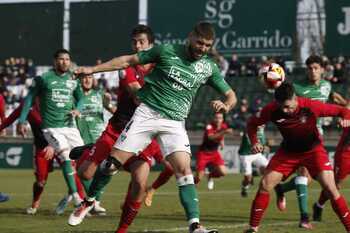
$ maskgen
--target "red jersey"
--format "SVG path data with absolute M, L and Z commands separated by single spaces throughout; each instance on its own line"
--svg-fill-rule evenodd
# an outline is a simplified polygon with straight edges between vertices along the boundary
M 283 138 L 281 146 L 285 151 L 294 152 L 305 152 L 310 150 L 322 142 L 322 140 L 316 125 L 318 117 L 335 116 L 339 116 L 345 118 L 350 118 L 350 111 L 343 107 L 331 104 L 326 104 L 322 102 L 301 97 L 297 97 L 298 105 L 297 110 L 291 115 L 285 114 L 279 107 L 276 101 L 272 102 L 264 107 L 258 115 L 259 116 L 253 116 L 248 120 L 247 129 L 250 140 L 254 144 L 258 142 L 257 135 L 257 127 L 266 123 L 269 121 L 273 122 L 279 130 Z
M 38 102 L 35 102 L 35 103 L 31 109 L 27 117 L 27 119 L 31 127 L 34 138 L 34 145 L 38 148 L 43 148 L 47 146 L 48 144 L 46 140 L 43 135 L 43 133 L 41 127 L 42 120 L 39 109 Z M 23 101 L 8 117 L 3 120 L 1 125 L 0 126 L 0 131 L 6 128 L 19 118 L 20 115 L 23 108 Z
M 125 125 L 130 119 L 134 113 L 135 110 L 138 105 L 134 100 L 133 94 L 128 91 L 128 86 L 130 83 L 137 82 L 142 86 L 144 85 L 144 77 L 152 70 L 153 66 L 147 69 L 140 65 L 135 65 L 137 66 L 129 67 L 123 71 L 124 73 L 121 78 L 119 84 L 118 93 L 117 91 L 118 99 L 117 110 L 114 114 L 110 120 L 114 126 L 118 128 L 123 129 Z
M 0 115 L 1 123 L 5 118 L 5 113 L 6 103 L 4 98 L 2 94 L 0 94 Z
M 218 150 L 220 145 L 224 138 L 224 136 L 222 136 L 213 140 L 209 139 L 208 136 L 222 131 L 227 129 L 228 127 L 226 123 L 224 121 L 219 128 L 213 123 L 209 123 L 206 127 L 206 128 L 203 139 L 202 145 L 200 146 L 200 150 L 207 151 L 216 151 Z

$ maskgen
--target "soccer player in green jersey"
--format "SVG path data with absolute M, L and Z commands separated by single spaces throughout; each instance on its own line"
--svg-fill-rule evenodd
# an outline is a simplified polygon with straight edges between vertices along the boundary
M 105 127 L 105 124 L 103 114 L 103 108 L 112 113 L 113 114 L 116 109 L 111 106 L 110 103 L 111 96 L 107 93 L 105 93 L 101 90 L 93 89 L 93 75 L 87 75 L 81 78 L 81 86 L 83 94 L 79 100 L 80 105 L 78 108 L 80 109 L 79 113 L 79 117 L 77 119 L 77 125 L 84 142 L 84 144 L 88 144 L 95 143 L 96 141 L 103 131 Z
M 76 127 L 74 118 L 75 114 L 74 111 L 76 99 L 79 99 L 80 92 L 78 90 L 78 81 L 72 78 L 72 74 L 69 70 L 71 66 L 71 57 L 69 51 L 63 49 L 55 51 L 54 58 L 54 69 L 47 72 L 42 75 L 35 78 L 28 94 L 25 100 L 24 105 L 19 120 L 18 130 L 21 135 L 26 131 L 24 123 L 35 98 L 38 96 L 40 101 L 40 112 L 42 119 L 42 125 L 44 137 L 55 150 L 55 152 L 63 162 L 62 169 L 65 180 L 73 197 L 74 205 L 79 205 L 82 200 L 77 192 L 77 188 L 74 178 L 74 169 L 69 158 L 69 151 L 74 147 L 83 145 L 83 141 Z
M 331 84 L 326 80 L 322 79 L 322 75 L 324 71 L 323 66 L 323 62 L 321 57 L 315 55 L 311 55 L 306 61 L 307 71 L 307 78 L 293 83 L 297 96 L 306 97 L 308 98 L 325 102 L 327 101 L 330 95 L 331 89 Z M 280 210 L 284 210 L 286 208 L 286 204 L 285 200 L 284 193 L 295 189 L 296 190 L 300 213 L 300 220 L 299 227 L 303 228 L 312 229 L 312 225 L 309 221 L 307 202 L 308 197 L 307 186 L 311 179 L 310 175 L 305 167 L 300 167 L 298 170 L 298 174 L 289 181 L 283 184 L 276 186 L 276 188 L 278 207 Z M 318 119 L 317 126 L 321 136 L 323 134 L 322 123 L 322 119 Z
M 77 125 L 85 145 L 88 144 L 94 144 L 104 130 L 105 126 L 103 114 L 103 107 L 112 114 L 115 112 L 116 108 L 110 104 L 111 97 L 109 93 L 104 93 L 104 91 L 93 88 L 93 75 L 87 75 L 80 78 L 81 84 L 82 94 L 80 97 L 79 102 L 80 106 L 78 106 L 79 112 L 75 113 L 80 117 L 76 117 Z M 97 192 L 96 199 L 93 209 L 94 212 L 98 214 L 105 214 L 106 210 L 100 204 L 101 194 L 103 193 L 103 189 Z M 80 179 L 83 185 L 86 193 L 88 193 L 92 180 Z
M 210 85 L 223 94 L 226 98 L 223 103 L 220 99 L 212 101 L 211 105 L 216 112 L 222 111 L 226 113 L 231 110 L 236 103 L 236 97 L 234 92 L 228 85 L 220 74 L 219 68 L 207 55 L 215 40 L 215 33 L 211 24 L 206 22 L 199 22 L 189 34 L 188 43 L 184 45 L 157 45 L 148 50 L 139 52 L 135 54 L 117 57 L 105 63 L 92 67 L 80 67 L 75 71 L 76 75 L 123 69 L 133 65 L 154 63 L 155 67 L 151 73 L 145 77 L 145 84 L 137 93 L 141 103 L 118 139 L 103 169 L 113 172 L 117 170 L 130 158 L 136 155 L 146 147 L 154 137 L 158 140 L 163 154 L 173 167 L 177 182 L 181 203 L 184 207 L 189 226 L 189 233 L 209 233 L 218 232 L 214 230 L 207 230 L 199 224 L 199 202 L 190 165 L 191 157 L 190 144 L 185 128 L 185 120 L 191 107 L 193 99 L 199 87 L 206 83 Z

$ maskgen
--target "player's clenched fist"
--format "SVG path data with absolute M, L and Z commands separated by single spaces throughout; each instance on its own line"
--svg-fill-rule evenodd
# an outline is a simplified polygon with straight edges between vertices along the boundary
M 222 101 L 218 100 L 213 100 L 215 101 L 211 101 L 211 105 L 215 112 L 222 112 L 226 113 L 229 112 L 230 108 L 225 104 Z
M 258 143 L 257 143 L 253 145 L 252 148 L 252 153 L 255 154 L 263 152 L 264 148 L 264 146 L 262 144 Z
M 75 75 L 77 76 L 82 75 L 86 75 L 93 74 L 94 72 L 93 68 L 91 67 L 78 67 L 74 72 Z

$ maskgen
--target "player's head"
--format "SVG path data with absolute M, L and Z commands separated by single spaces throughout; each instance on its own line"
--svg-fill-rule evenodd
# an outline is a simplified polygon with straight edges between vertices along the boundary
M 197 60 L 203 57 L 204 55 L 208 53 L 212 46 L 214 42 L 215 38 L 215 31 L 213 26 L 208 22 L 201 21 L 195 25 L 192 31 L 190 32 L 188 40 L 189 40 L 189 51 L 190 55 L 193 59 Z
M 132 47 L 135 52 L 138 52 L 149 48 L 153 46 L 154 40 L 154 36 L 153 32 L 151 28 L 145 25 L 139 24 L 141 25 L 138 25 L 133 29 L 131 33 L 132 43 Z
M 308 57 L 305 63 L 307 67 L 307 75 L 309 80 L 314 83 L 319 82 L 319 80 L 321 80 L 323 72 L 324 72 L 324 65 L 323 61 L 321 57 L 316 55 L 312 55 Z
M 218 126 L 219 126 L 223 123 L 224 119 L 224 114 L 221 112 L 216 112 L 214 115 L 213 119 L 213 123 Z
M 87 91 L 93 88 L 94 80 L 93 75 L 89 74 L 91 75 L 86 75 L 81 78 L 81 85 L 83 90 L 86 91 Z
M 276 89 L 274 95 L 275 95 L 275 99 L 277 102 L 280 108 L 285 114 L 289 115 L 293 114 L 296 110 L 298 106 L 297 98 L 295 92 L 295 90 L 292 84 L 288 82 L 284 82 L 283 84 Z
M 66 72 L 70 69 L 71 63 L 71 58 L 70 53 L 68 50 L 64 49 L 58 49 L 54 54 L 54 66 L 57 72 L 61 73 L 65 73 Z

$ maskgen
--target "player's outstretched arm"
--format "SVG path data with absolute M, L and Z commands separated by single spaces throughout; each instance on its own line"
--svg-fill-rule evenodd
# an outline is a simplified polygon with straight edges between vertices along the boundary
M 111 59 L 111 60 L 101 64 L 95 66 L 89 67 L 80 67 L 74 71 L 75 76 L 76 75 L 87 75 L 95 73 L 102 72 L 118 70 L 127 68 L 127 67 L 139 64 L 139 59 L 137 54 L 132 54 L 134 55 L 127 55 L 121 56 Z

